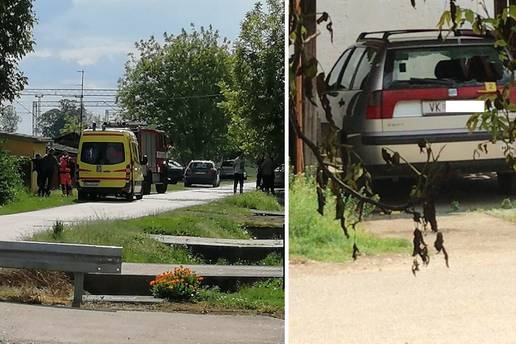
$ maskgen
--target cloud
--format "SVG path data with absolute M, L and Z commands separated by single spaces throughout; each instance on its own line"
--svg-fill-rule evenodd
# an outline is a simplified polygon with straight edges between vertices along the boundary
M 127 56 L 127 54 L 135 50 L 133 43 L 129 42 L 101 39 L 90 38 L 88 39 L 82 39 L 69 44 L 65 47 L 61 48 L 53 48 L 37 49 L 32 53 L 27 56 L 27 58 L 57 58 L 67 62 L 74 62 L 82 66 L 94 65 L 100 60 L 104 58 L 114 59 L 115 58 Z

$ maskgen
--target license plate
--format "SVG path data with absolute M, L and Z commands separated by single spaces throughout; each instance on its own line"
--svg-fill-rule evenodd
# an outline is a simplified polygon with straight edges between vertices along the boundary
M 85 182 L 83 183 L 85 187 L 94 187 L 98 186 L 98 182 Z
M 485 111 L 485 102 L 482 100 L 448 100 L 446 101 L 428 101 L 422 102 L 422 111 L 423 115 L 443 114 L 447 113 L 452 114 L 470 114 L 477 113 Z
M 205 174 L 205 172 L 195 172 L 196 175 L 201 175 Z
M 433 114 L 439 114 L 446 113 L 446 101 L 424 101 L 426 102 L 422 102 L 422 112 L 424 115 Z

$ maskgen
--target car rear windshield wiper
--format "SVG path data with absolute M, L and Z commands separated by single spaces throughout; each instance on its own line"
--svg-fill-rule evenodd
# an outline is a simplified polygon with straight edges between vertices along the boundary
M 451 79 L 441 79 L 423 78 L 412 78 L 409 80 L 410 84 L 430 84 L 445 85 L 450 86 L 455 84 L 455 81 Z

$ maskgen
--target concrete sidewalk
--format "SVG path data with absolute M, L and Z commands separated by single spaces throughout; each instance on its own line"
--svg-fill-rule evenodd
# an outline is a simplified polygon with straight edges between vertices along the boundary
M 249 344 L 284 343 L 284 320 L 268 317 L 254 316 L 205 315 L 174 313 L 113 311 L 114 312 L 83 310 L 57 307 L 4 303 L 0 303 L 0 343 L 18 344 L 23 343 L 53 344 L 70 343 L 201 343 L 219 344 L 244 343 Z

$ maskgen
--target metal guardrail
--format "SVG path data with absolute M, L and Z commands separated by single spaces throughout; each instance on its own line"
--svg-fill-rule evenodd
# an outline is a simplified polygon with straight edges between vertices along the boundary
M 82 300 L 84 277 L 84 273 L 121 273 L 122 255 L 122 248 L 113 246 L 102 246 L 69 244 L 36 242 L 24 241 L 0 241 L 0 267 L 11 268 L 43 269 L 45 270 L 69 272 L 74 273 L 74 296 L 72 304 L 73 307 L 79 307 Z

